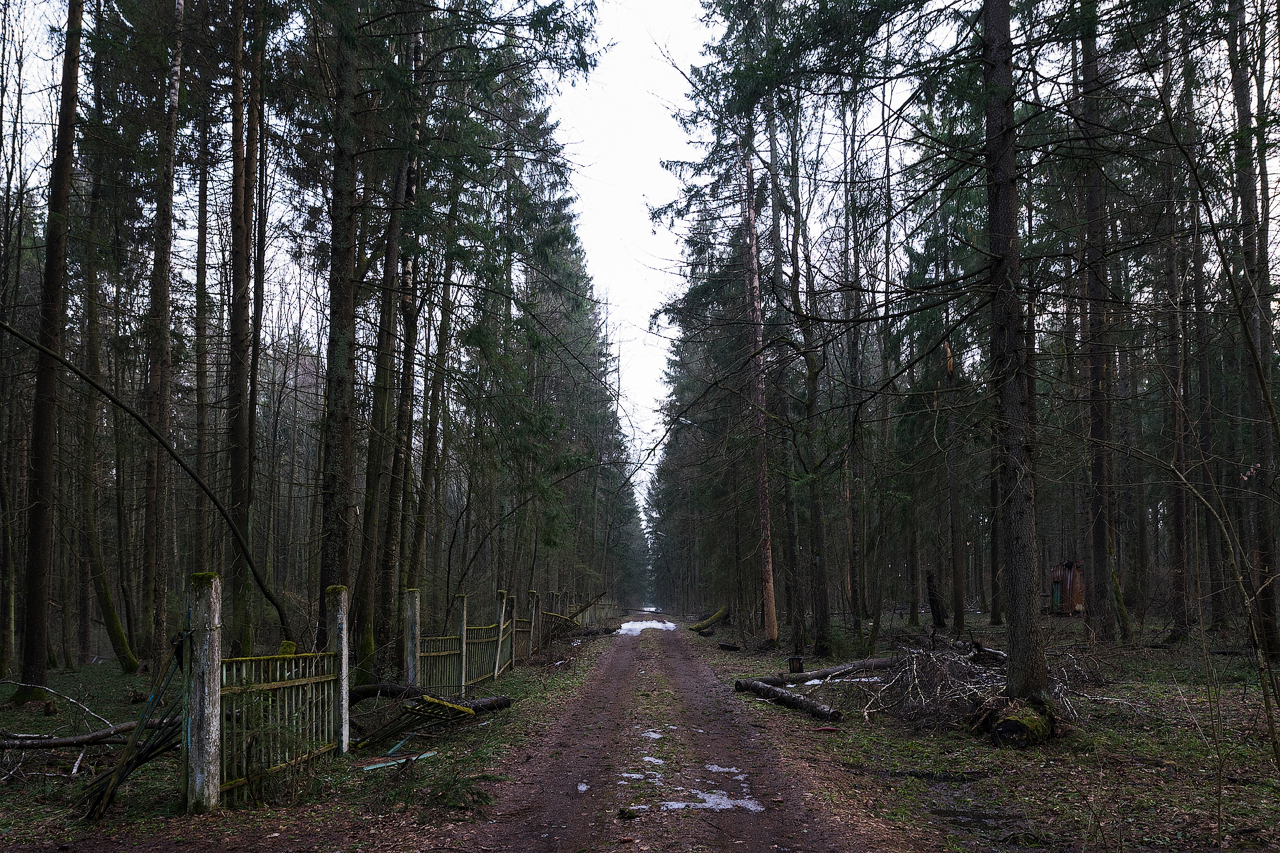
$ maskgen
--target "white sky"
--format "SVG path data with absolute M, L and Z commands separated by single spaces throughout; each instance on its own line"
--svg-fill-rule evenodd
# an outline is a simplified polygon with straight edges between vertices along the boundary
M 649 317 L 664 299 L 678 290 L 679 243 L 674 234 L 650 224 L 647 205 L 661 205 L 676 198 L 680 184 L 660 167 L 660 161 L 695 156 L 672 113 L 685 105 L 686 81 L 670 62 L 686 70 L 702 61 L 700 51 L 709 34 L 700 21 L 701 8 L 697 0 L 599 0 L 597 34 L 600 45 L 611 45 L 588 80 L 563 89 L 552 110 L 561 122 L 560 136 L 577 168 L 574 184 L 578 196 L 579 232 L 598 297 L 607 302 L 611 336 L 620 358 L 620 382 L 623 395 L 624 429 L 632 429 L 634 450 L 643 458 L 661 436 L 655 408 L 666 392 L 661 379 L 668 351 L 664 337 L 648 333 Z M 642 499 L 647 473 L 642 476 L 638 496 Z

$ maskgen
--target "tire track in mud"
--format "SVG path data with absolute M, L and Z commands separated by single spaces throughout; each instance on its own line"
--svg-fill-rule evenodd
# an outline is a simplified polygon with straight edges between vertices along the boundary
M 646 629 L 638 636 L 615 635 L 574 699 L 541 736 L 512 752 L 503 768 L 510 781 L 498 784 L 487 822 L 452 827 L 453 843 L 465 843 L 468 849 L 537 853 L 627 850 L 699 851 L 830 850 L 826 828 L 809 815 L 800 792 L 781 774 L 772 748 L 748 721 L 749 711 L 690 648 L 681 630 Z

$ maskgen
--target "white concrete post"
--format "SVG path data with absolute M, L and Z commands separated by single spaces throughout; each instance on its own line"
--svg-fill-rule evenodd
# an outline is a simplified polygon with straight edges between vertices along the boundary
M 415 588 L 405 591 L 404 602 L 404 666 L 405 684 L 414 687 L 420 687 L 420 624 L 419 620 L 420 606 L 420 591 Z
M 338 731 L 338 751 L 343 754 L 349 751 L 350 742 L 349 689 L 349 651 L 348 591 L 345 586 L 336 585 L 326 588 L 327 610 L 329 615 L 328 634 L 328 650 L 336 654 L 338 684 L 333 711 L 335 725 Z
M 459 697 L 465 699 L 467 679 L 467 621 L 466 594 L 460 594 L 455 597 L 459 600 L 459 625 L 458 629 L 460 641 L 460 652 L 459 665 L 460 669 L 459 682 Z
M 514 668 L 517 658 L 516 640 L 518 628 L 518 597 L 513 594 L 509 597 L 510 603 L 510 620 L 512 628 L 511 635 L 511 667 Z
M 538 642 L 537 625 L 539 610 L 538 593 L 531 589 L 528 593 L 530 614 L 530 626 L 527 658 L 531 658 Z
M 202 813 L 218 808 L 220 791 L 221 663 L 221 594 L 220 579 L 216 573 L 198 573 L 191 576 L 191 594 L 194 600 L 191 631 L 190 687 L 186 737 L 189 781 L 187 807 L 188 813 Z
M 505 590 L 499 590 L 497 596 L 498 609 L 497 616 L 497 640 L 493 676 L 495 683 L 500 673 L 503 642 L 502 637 L 505 624 L 506 608 L 506 597 L 507 595 Z

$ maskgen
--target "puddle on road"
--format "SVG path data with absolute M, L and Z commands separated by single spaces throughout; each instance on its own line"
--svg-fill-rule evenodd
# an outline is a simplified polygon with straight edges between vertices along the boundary
M 646 620 L 648 621 L 634 621 L 623 623 L 620 628 L 616 633 L 625 636 L 638 636 L 642 630 L 649 629 L 665 630 L 668 631 L 677 629 L 677 625 L 669 621 Z

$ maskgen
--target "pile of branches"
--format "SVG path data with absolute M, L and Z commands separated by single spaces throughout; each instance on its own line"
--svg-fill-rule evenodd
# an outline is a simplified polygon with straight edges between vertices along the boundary
M 954 641 L 936 637 L 907 649 L 892 665 L 875 676 L 827 681 L 820 689 L 831 690 L 833 703 L 847 714 L 859 714 L 868 722 L 872 714 L 886 714 L 911 723 L 918 729 L 941 729 L 968 726 L 976 709 L 981 709 L 1000 695 L 1006 680 L 1004 653 L 984 646 L 979 642 Z M 1051 671 L 1050 694 L 1055 716 L 1061 719 L 1074 719 L 1077 715 L 1070 699 L 1078 683 L 1096 678 L 1096 670 L 1073 658 L 1061 661 Z

